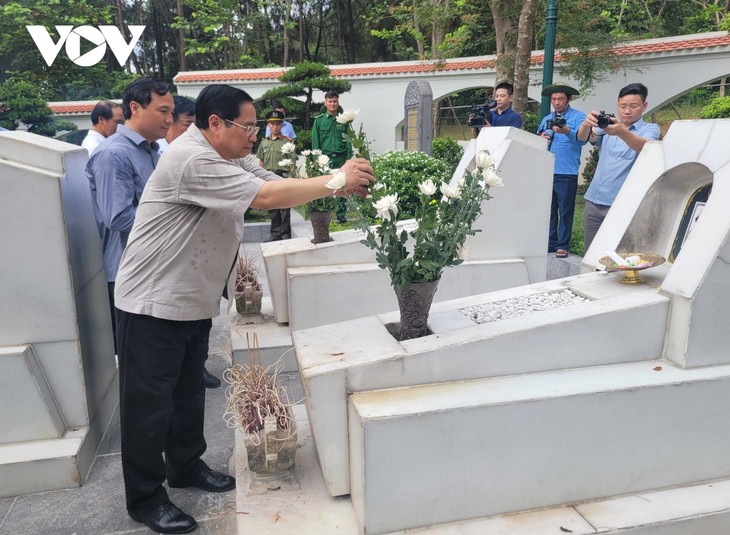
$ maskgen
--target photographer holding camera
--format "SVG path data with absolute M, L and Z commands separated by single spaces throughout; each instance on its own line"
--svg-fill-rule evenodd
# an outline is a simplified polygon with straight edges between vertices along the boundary
M 537 131 L 538 135 L 548 140 L 548 150 L 555 155 L 555 163 L 550 221 L 548 252 L 554 252 L 557 258 L 564 258 L 568 256 L 572 228 L 581 152 L 581 148 L 587 142 L 577 138 L 578 129 L 586 117 L 584 113 L 570 106 L 571 97 L 578 95 L 578 90 L 564 84 L 555 84 L 543 88 L 542 96 L 550 96 L 554 113 L 544 117 Z
M 521 128 L 522 124 L 522 117 L 512 109 L 512 104 L 514 89 L 513 85 L 507 82 L 501 82 L 495 88 L 493 94 L 494 99 L 487 99 L 483 105 L 474 107 L 468 119 L 468 125 L 474 128 L 478 134 L 478 128 L 493 126 L 511 126 L 517 128 Z
M 658 139 L 660 132 L 659 125 L 642 121 L 642 117 L 647 107 L 648 88 L 640 83 L 632 83 L 621 89 L 618 96 L 618 118 L 613 115 L 595 111 L 589 113 L 578 131 L 578 138 L 599 145 L 599 160 L 594 177 L 585 195 L 584 228 L 584 236 L 585 250 L 589 248 L 610 207 L 627 177 L 646 141 Z

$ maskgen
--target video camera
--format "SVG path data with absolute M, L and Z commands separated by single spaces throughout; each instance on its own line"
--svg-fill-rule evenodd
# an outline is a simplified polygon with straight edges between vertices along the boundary
M 468 126 L 473 127 L 480 127 L 485 126 L 489 112 L 497 107 L 497 101 L 493 99 L 487 98 L 483 104 L 479 104 L 473 105 L 467 122 Z
M 555 112 L 552 118 L 548 119 L 545 126 L 546 130 L 552 130 L 553 127 L 562 128 L 566 126 L 567 122 L 565 116 L 561 113 Z
M 612 124 L 611 118 L 613 118 L 616 116 L 613 114 L 608 114 L 604 111 L 602 109 L 598 115 L 597 114 L 596 121 L 599 128 L 603 129 Z

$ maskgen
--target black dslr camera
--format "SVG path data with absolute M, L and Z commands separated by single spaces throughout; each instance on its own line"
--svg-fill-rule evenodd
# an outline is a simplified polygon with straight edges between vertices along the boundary
M 552 130 L 553 127 L 562 128 L 566 126 L 567 122 L 565 116 L 561 113 L 555 112 L 552 118 L 548 119 L 546 122 L 546 130 Z
M 485 100 L 484 104 L 478 105 L 473 105 L 468 118 L 467 124 L 471 127 L 481 127 L 486 125 L 488 113 L 492 110 L 497 107 L 497 101 L 489 98 Z
M 612 124 L 611 118 L 616 116 L 613 114 L 606 114 L 606 112 L 602 110 L 597 116 L 596 120 L 599 128 L 603 129 Z

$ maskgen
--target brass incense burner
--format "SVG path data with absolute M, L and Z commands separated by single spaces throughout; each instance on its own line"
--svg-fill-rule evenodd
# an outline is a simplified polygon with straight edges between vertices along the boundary
M 619 256 L 625 259 L 634 256 L 638 256 L 642 261 L 635 266 L 618 266 L 610 256 L 605 256 L 600 259 L 599 263 L 605 266 L 607 271 L 611 272 L 616 271 L 620 271 L 624 272 L 624 276 L 620 283 L 629 284 L 639 284 L 645 282 L 639 272 L 646 269 L 660 265 L 667 260 L 662 256 L 650 253 L 639 253 L 632 252 L 628 253 L 618 253 Z

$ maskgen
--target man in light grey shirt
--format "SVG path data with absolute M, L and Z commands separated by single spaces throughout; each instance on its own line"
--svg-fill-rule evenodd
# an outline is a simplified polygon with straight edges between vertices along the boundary
M 119 358 L 122 459 L 128 515 L 161 533 L 185 533 L 196 528 L 197 521 L 172 504 L 163 485 L 166 478 L 170 487 L 194 487 L 210 492 L 224 492 L 235 488 L 235 478 L 213 470 L 201 459 L 206 447 L 203 431 L 205 393 L 202 372 L 207 356 L 211 318 L 219 313 L 221 296 L 229 278 L 242 237 L 244 213 L 249 206 L 260 209 L 288 208 L 339 192 L 366 195 L 364 187 L 374 181 L 370 164 L 361 158 L 348 161 L 335 175 L 307 179 L 282 179 L 246 158 L 257 138 L 256 113 L 252 98 L 243 91 L 224 84 L 206 86 L 196 99 L 196 122 L 165 151 L 142 196 L 117 276 L 116 295 Z

